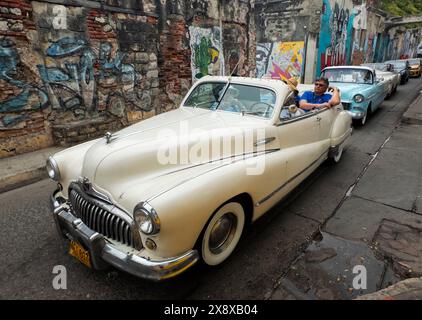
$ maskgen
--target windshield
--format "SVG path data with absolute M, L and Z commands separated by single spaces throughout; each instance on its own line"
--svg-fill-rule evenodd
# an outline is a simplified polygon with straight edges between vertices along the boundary
M 326 78 L 331 82 L 353 83 L 362 84 L 373 84 L 373 76 L 371 71 L 364 69 L 341 68 L 337 68 L 333 69 L 326 70 L 322 73 L 322 77 Z
M 264 88 L 237 84 L 231 84 L 227 87 L 227 82 L 206 82 L 198 85 L 192 92 L 184 104 L 185 107 L 190 107 L 214 110 L 222 110 L 230 112 L 240 113 L 267 118 L 271 118 L 274 111 L 276 100 L 276 94 L 272 90 Z
M 388 65 L 384 64 L 363 64 L 366 66 L 372 68 L 376 70 L 383 71 L 388 71 Z
M 407 66 L 405 62 L 392 62 L 391 64 L 396 68 L 401 69 L 405 69 Z
M 421 63 L 419 59 L 415 59 L 413 60 L 409 60 L 409 63 L 412 65 L 420 65 Z

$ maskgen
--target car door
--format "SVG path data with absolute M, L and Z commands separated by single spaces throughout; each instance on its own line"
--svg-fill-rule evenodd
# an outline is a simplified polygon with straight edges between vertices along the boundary
M 331 131 L 333 123 L 338 112 L 343 111 L 340 105 L 329 109 L 325 109 L 320 111 L 317 115 L 316 122 L 318 126 L 317 127 L 321 154 L 329 149 L 330 145 L 331 137 Z
M 380 106 L 380 105 L 384 100 L 388 93 L 388 85 L 384 78 L 382 82 L 381 79 L 383 78 L 378 78 L 375 72 L 374 77 L 374 81 L 373 86 L 371 89 L 372 92 L 369 94 L 374 97 L 373 100 L 373 107 L 372 111 L 373 111 Z
M 320 137 L 320 129 L 321 116 L 319 113 L 309 112 L 304 115 L 287 121 L 283 121 L 278 124 L 277 129 L 280 141 L 281 150 L 285 153 L 287 161 L 286 164 L 286 179 L 292 183 L 286 187 L 286 191 L 291 190 L 311 172 L 313 168 L 320 164 L 319 160 L 323 159 Z

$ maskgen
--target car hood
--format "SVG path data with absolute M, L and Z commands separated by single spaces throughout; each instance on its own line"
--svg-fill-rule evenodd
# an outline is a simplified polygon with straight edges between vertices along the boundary
M 105 138 L 100 140 L 91 146 L 85 154 L 82 169 L 81 175 L 89 179 L 98 189 L 106 191 L 115 199 L 122 196 L 122 192 L 135 184 L 153 180 L 158 177 L 180 171 L 184 169 L 238 155 L 242 155 L 245 151 L 241 144 L 231 143 L 230 148 L 213 149 L 209 152 L 210 148 L 220 141 L 232 141 L 245 135 L 250 136 L 260 128 L 265 130 L 270 121 L 248 116 L 243 116 L 237 113 L 188 108 L 179 108 L 179 109 L 162 114 L 146 120 L 113 134 L 108 144 Z

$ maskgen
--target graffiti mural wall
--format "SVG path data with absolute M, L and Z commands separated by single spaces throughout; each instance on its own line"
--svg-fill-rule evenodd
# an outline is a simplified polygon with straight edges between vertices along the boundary
M 224 75 L 224 59 L 221 47 L 220 34 L 220 28 L 216 27 L 210 28 L 203 28 L 192 26 L 189 29 L 191 53 L 191 59 L 192 79 L 194 80 L 199 79 L 207 75 Z
M 321 70 L 328 66 L 333 66 L 345 64 L 350 64 L 351 60 L 353 32 L 353 23 L 355 15 L 351 1 L 341 1 L 323 0 L 323 7 L 321 21 L 320 39 L 317 66 L 317 76 Z
M 402 27 L 401 27 L 391 29 L 386 37 L 387 38 L 385 48 L 386 46 L 386 59 L 397 59 L 411 57 L 416 57 L 416 50 L 419 44 L 422 43 L 422 29 L 410 29 L 408 30 Z
M 21 79 L 21 73 L 25 67 L 21 64 L 20 56 L 13 41 L 4 37 L 0 41 L 0 81 L 9 85 L 10 90 L 15 94 L 10 97 L 4 97 L 0 102 L 0 115 L 2 115 L 0 127 L 11 127 L 26 119 L 25 115 L 6 114 L 13 112 L 18 112 L 24 110 L 38 110 L 47 106 L 48 102 L 48 98 L 45 92 L 35 84 L 26 82 L 25 79 Z M 4 92 L 0 95 L 4 96 Z
M 304 41 L 299 41 L 297 42 L 288 42 L 268 43 L 258 44 L 257 49 L 257 77 L 261 77 L 265 76 L 278 79 L 288 79 L 293 77 L 299 80 L 301 77 L 303 70 Z
M 255 67 L 255 48 L 253 23 L 249 23 L 250 5 L 244 1 L 194 0 L 81 1 L 65 0 L 0 0 L 0 158 L 14 155 L 56 145 L 68 146 L 101 136 L 108 131 L 116 131 L 126 126 L 151 117 L 157 114 L 177 108 L 194 80 L 207 75 L 224 75 L 226 67 L 232 69 L 240 61 L 236 71 L 240 75 L 251 75 Z

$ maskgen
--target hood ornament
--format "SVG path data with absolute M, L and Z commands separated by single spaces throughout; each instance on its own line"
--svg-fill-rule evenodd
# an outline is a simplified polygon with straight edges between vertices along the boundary
M 91 186 L 91 184 L 88 178 L 87 177 L 83 177 L 81 183 L 85 192 L 90 190 Z
M 106 132 L 105 136 L 106 142 L 107 144 L 111 142 L 112 140 L 113 134 L 110 132 Z

